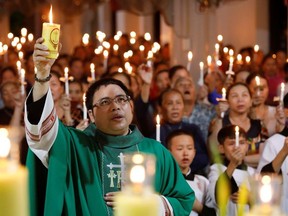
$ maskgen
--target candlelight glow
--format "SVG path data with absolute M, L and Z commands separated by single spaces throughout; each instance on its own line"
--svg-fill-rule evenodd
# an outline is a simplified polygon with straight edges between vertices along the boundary
M 91 62 L 90 67 L 91 72 L 95 72 L 95 66 L 93 62 L 92 64 Z
M 254 47 L 254 52 L 256 52 L 256 54 L 259 50 L 259 45 L 256 44 Z
M 119 74 L 120 73 L 124 72 L 123 71 L 123 70 L 120 66 L 118 69 Z
M 0 143 L 1 141 L 0 150 L 0 158 L 4 158 L 7 157 L 10 151 L 11 146 L 10 141 L 8 138 L 8 130 L 4 128 L 0 128 Z
M 110 43 L 106 41 L 105 40 L 102 44 L 106 49 L 110 49 Z
M 144 39 L 147 41 L 150 41 L 151 40 L 151 36 L 150 33 L 146 32 L 144 35 Z
M 139 48 L 140 51 L 143 52 L 145 48 L 144 45 L 140 45 Z
M 189 51 L 188 54 L 188 61 L 192 61 L 193 55 L 192 51 Z
M 153 57 L 153 52 L 151 51 L 149 51 L 147 57 L 147 59 L 152 59 Z
M 260 86 L 260 80 L 259 76 L 256 76 L 255 79 L 256 85 L 259 86 Z
M 222 61 L 221 60 L 217 60 L 216 64 L 219 66 L 222 66 Z
M 28 40 L 29 42 L 33 41 L 34 37 L 35 36 L 31 33 L 29 33 L 28 36 Z
M 83 96 L 83 102 L 86 102 L 86 93 L 84 93 Z
M 160 124 L 160 118 L 159 114 L 157 114 L 156 118 L 156 122 L 159 126 Z
M 229 51 L 229 56 L 233 56 L 234 55 L 234 51 L 235 50 L 231 49 Z
M 226 97 L 226 89 L 224 88 L 222 88 L 222 99 L 224 99 L 225 101 Z
M 262 177 L 261 181 L 263 185 L 262 187 L 261 185 L 260 192 L 260 198 L 263 203 L 269 203 L 272 199 L 272 192 L 273 194 L 271 183 L 271 177 L 266 175 Z
M 23 44 L 26 42 L 26 38 L 25 37 L 21 37 L 20 41 L 22 45 Z
M 143 166 L 139 165 L 136 165 L 131 169 L 130 174 L 130 178 L 131 182 L 136 183 L 143 183 L 145 179 L 145 168 Z
M 242 61 L 242 56 L 243 55 L 239 54 L 237 56 L 237 61 L 240 62 Z
M 130 37 L 135 38 L 136 36 L 136 32 L 135 31 L 131 31 L 130 33 Z
M 130 38 L 130 42 L 131 44 L 135 44 L 136 43 L 136 39 L 134 38 Z
M 250 56 L 246 56 L 245 60 L 247 64 L 248 63 L 249 64 L 251 60 L 251 57 Z
M 50 6 L 49 17 L 49 23 L 52 24 L 53 24 L 53 18 L 52 9 L 52 5 Z
M 212 60 L 212 58 L 209 54 L 207 57 L 207 62 L 208 66 L 211 66 Z
M 8 33 L 7 37 L 9 37 L 7 38 L 11 40 L 14 36 L 13 33 L 9 32 L 11 33 Z
M 106 50 L 104 50 L 103 53 L 104 58 L 107 59 L 108 58 L 109 52 Z
M 218 35 L 217 38 L 218 42 L 222 43 L 221 42 L 223 41 L 223 36 L 222 35 Z
M 16 65 L 19 72 L 21 69 L 21 62 L 18 60 L 16 63 Z
M 215 45 L 215 50 L 218 54 L 220 46 L 217 42 Z
M 68 73 L 69 71 L 68 67 L 65 67 L 64 69 L 65 77 L 68 77 Z
M 3 51 L 6 52 L 7 52 L 8 48 L 8 46 L 9 45 L 5 44 L 3 46 Z
M 201 71 L 205 70 L 204 69 L 204 63 L 202 62 L 200 62 L 199 65 Z
M 224 46 L 223 51 L 226 55 L 227 54 L 229 50 L 226 46 L 225 48 Z
M 16 48 L 18 51 L 22 49 L 22 44 L 20 43 L 19 42 L 16 46 Z
M 113 50 L 116 51 L 118 51 L 119 47 L 119 45 L 118 44 L 114 44 L 113 46 Z
M 26 37 L 27 35 L 27 29 L 26 28 L 22 28 L 21 31 L 21 35 L 22 37 Z
M 18 54 L 19 59 L 22 60 L 24 55 L 24 54 L 21 50 Z

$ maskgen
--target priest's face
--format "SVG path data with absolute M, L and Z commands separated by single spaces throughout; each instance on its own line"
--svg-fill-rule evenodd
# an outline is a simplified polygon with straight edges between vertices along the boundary
M 93 106 L 92 110 L 89 110 L 89 116 L 92 122 L 94 122 L 97 128 L 101 131 L 107 134 L 112 135 L 125 135 L 128 133 L 129 125 L 131 124 L 133 116 L 133 106 L 129 96 L 126 95 L 124 91 L 120 86 L 114 84 L 110 84 L 106 86 L 102 86 L 94 93 L 93 100 Z

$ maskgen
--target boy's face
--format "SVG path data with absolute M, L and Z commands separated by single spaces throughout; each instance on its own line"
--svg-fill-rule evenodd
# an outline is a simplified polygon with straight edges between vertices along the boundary
M 231 156 L 232 154 L 235 150 L 237 148 L 235 144 L 235 139 L 226 138 L 223 144 L 219 145 L 219 149 L 220 153 L 223 153 L 228 160 L 231 161 Z M 245 138 L 241 136 L 239 138 L 239 147 L 244 156 L 245 156 L 248 150 L 248 144 Z
M 195 156 L 194 140 L 193 139 L 191 136 L 182 134 L 184 135 L 179 135 L 172 138 L 171 141 L 171 147 L 170 149 L 171 153 L 177 162 L 181 169 L 181 170 L 186 169 L 189 167 L 193 160 Z

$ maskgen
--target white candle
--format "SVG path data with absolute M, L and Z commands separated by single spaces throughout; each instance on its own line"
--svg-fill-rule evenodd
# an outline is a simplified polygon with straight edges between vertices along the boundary
M 282 81 L 281 85 L 280 98 L 280 103 L 284 104 L 283 103 L 284 96 L 285 90 L 285 85 Z
M 18 75 L 21 76 L 21 62 L 18 60 L 16 63 L 17 68 L 18 72 Z
M 25 70 L 23 69 L 21 69 L 20 75 L 21 73 L 20 77 L 21 89 L 21 94 L 24 95 L 25 93 Z
M 229 66 L 229 70 L 227 71 L 233 71 L 233 65 L 234 59 L 231 55 L 230 57 Z
M 95 67 L 94 63 L 91 63 L 90 65 L 91 77 L 92 81 L 95 81 Z
M 152 61 L 153 57 L 153 52 L 151 50 L 148 52 L 147 59 L 147 66 L 151 68 L 153 67 L 153 59 Z
M 69 71 L 68 67 L 65 67 L 64 72 L 65 86 L 65 94 L 69 96 L 69 76 L 68 71 Z
M 239 128 L 237 125 L 235 128 L 235 146 L 238 147 L 239 145 Z
M 212 58 L 209 54 L 207 57 L 208 73 L 211 73 L 211 68 Z
M 246 56 L 245 59 L 246 63 L 249 64 L 250 64 L 251 58 L 250 56 Z
M 192 51 L 189 51 L 187 56 L 188 58 L 187 67 L 187 71 L 190 72 L 191 68 L 191 64 L 193 56 L 193 55 Z
M 83 97 L 83 120 L 86 120 L 87 118 L 87 114 L 86 99 L 86 95 L 84 92 Z
M 108 70 L 107 69 L 107 64 L 109 52 L 106 50 L 103 51 L 104 61 L 104 71 Z
M 226 100 L 226 89 L 224 88 L 222 88 L 222 99 L 225 100 Z
M 243 55 L 239 54 L 237 56 L 237 62 L 238 64 L 242 64 L 242 56 Z
M 118 54 L 119 45 L 118 44 L 114 44 L 113 46 L 113 50 L 115 55 L 119 55 Z
M 203 86 L 204 84 L 204 63 L 202 62 L 199 63 L 200 71 L 200 75 L 198 83 L 199 86 Z
M 156 140 L 159 142 L 161 142 L 160 137 L 160 117 L 158 114 L 156 117 Z
M 219 59 L 219 51 L 220 47 L 219 43 L 216 43 L 215 46 L 215 61 L 216 63 Z

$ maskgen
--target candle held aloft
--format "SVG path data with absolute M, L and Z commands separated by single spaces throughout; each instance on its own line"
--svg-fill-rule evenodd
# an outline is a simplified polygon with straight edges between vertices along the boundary
M 282 81 L 281 85 L 280 98 L 280 103 L 284 104 L 283 103 L 283 102 L 285 91 L 285 85 Z
M 224 88 L 222 88 L 222 99 L 225 100 L 226 100 L 226 89 Z
M 199 63 L 200 71 L 200 76 L 198 81 L 198 85 L 201 86 L 205 85 L 204 84 L 204 63 L 202 62 Z
M 160 137 L 160 117 L 158 114 L 156 117 L 156 140 L 159 142 L 161 142 Z
M 92 81 L 95 81 L 95 64 L 93 63 L 90 64 L 91 77 Z
M 58 57 L 58 52 L 60 33 L 60 25 L 58 24 L 53 23 L 52 6 L 52 4 L 50 9 L 49 16 L 49 23 L 43 23 L 42 32 L 42 38 L 44 38 L 44 40 L 43 44 L 47 46 L 50 53 L 49 54 L 47 57 L 48 58 L 54 59 Z
M 65 67 L 64 72 L 65 87 L 65 94 L 68 95 L 69 95 L 69 78 L 68 71 L 69 71 L 68 67 Z
M 239 147 L 239 127 L 237 126 L 235 126 L 235 146 L 238 147 Z
M 188 59 L 187 66 L 187 71 L 190 72 L 191 68 L 191 64 L 193 56 L 193 55 L 192 51 L 189 51 L 187 55 Z

